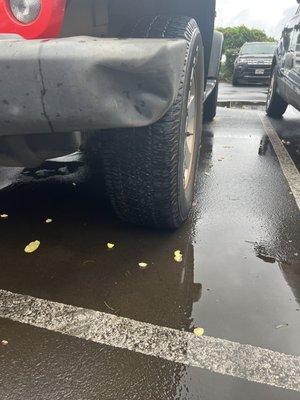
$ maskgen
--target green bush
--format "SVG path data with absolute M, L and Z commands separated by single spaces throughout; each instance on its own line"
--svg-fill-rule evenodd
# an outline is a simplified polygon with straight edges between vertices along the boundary
M 225 53 L 226 58 L 225 62 L 221 64 L 220 76 L 221 80 L 230 81 L 232 80 L 235 60 L 238 55 L 239 51 L 239 49 L 227 49 Z
M 225 55 L 226 55 L 226 59 L 225 66 L 226 64 L 226 69 L 232 73 L 233 73 L 234 67 L 234 63 L 239 53 L 239 49 L 227 49 Z

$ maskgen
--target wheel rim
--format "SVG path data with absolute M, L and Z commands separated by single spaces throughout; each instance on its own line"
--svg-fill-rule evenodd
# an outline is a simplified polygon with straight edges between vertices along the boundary
M 185 135 L 184 148 L 183 175 L 183 179 L 184 189 L 187 189 L 191 178 L 193 162 L 195 154 L 196 131 L 197 129 L 197 108 L 196 97 L 197 93 L 196 89 L 195 70 L 193 69 L 191 77 L 190 89 L 189 91 L 187 107 L 187 113 Z
M 272 75 L 270 84 L 268 92 L 267 101 L 267 107 L 269 106 L 274 93 L 275 87 L 275 73 L 272 74 Z

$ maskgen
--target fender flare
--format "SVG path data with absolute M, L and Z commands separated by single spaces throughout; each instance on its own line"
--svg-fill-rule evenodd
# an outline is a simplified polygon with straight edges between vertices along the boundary
M 222 33 L 217 31 L 214 31 L 212 47 L 209 66 L 208 75 L 208 79 L 216 79 L 217 81 L 219 74 L 220 64 L 222 55 L 222 51 L 224 39 L 224 37 Z

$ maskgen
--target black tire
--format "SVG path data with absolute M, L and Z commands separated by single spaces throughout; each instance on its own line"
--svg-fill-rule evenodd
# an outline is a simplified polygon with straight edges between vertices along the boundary
M 212 122 L 216 115 L 217 111 L 217 105 L 219 86 L 219 82 L 217 82 L 215 87 L 209 96 L 206 100 L 204 104 L 203 117 L 204 122 Z
M 240 84 L 240 83 L 235 73 L 233 76 L 232 85 L 236 87 L 241 85 Z
M 288 103 L 278 94 L 277 89 L 277 68 L 276 66 L 274 67 L 270 81 L 266 107 L 266 112 L 268 116 L 275 118 L 282 118 L 282 117 L 286 110 L 288 106 Z
M 189 17 L 173 16 L 144 17 L 126 32 L 123 37 L 156 38 L 185 38 L 187 42 L 187 48 L 185 64 L 183 69 L 178 96 L 165 116 L 159 121 L 151 126 L 133 129 L 120 129 L 104 132 L 100 135 L 102 155 L 107 192 L 115 212 L 122 220 L 144 226 L 168 228 L 177 228 L 187 219 L 193 200 L 194 189 L 202 129 L 203 98 L 204 84 L 204 62 L 202 38 L 198 27 L 195 21 Z M 195 143 L 188 184 L 185 189 L 183 180 L 184 172 L 184 146 L 186 138 L 187 103 L 191 85 L 191 77 L 194 69 L 197 109 Z

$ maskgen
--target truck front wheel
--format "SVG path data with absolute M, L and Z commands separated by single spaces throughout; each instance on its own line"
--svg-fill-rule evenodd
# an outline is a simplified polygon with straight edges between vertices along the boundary
M 277 67 L 275 66 L 273 70 L 269 87 L 266 107 L 266 111 L 268 116 L 275 118 L 282 118 L 282 117 L 286 110 L 288 106 L 288 103 L 278 94 L 277 89 Z
M 155 18 L 144 18 L 128 30 L 128 37 L 149 38 L 184 38 L 187 42 L 187 50 L 184 68 L 183 68 L 178 96 L 167 113 L 162 119 L 150 126 L 132 129 L 119 129 L 102 132 L 100 136 L 102 157 L 107 192 L 116 214 L 125 221 L 140 225 L 167 228 L 178 228 L 187 218 L 192 205 L 202 130 L 203 97 L 204 89 L 204 62 L 202 38 L 198 27 L 195 21 L 187 17 L 156 16 Z

